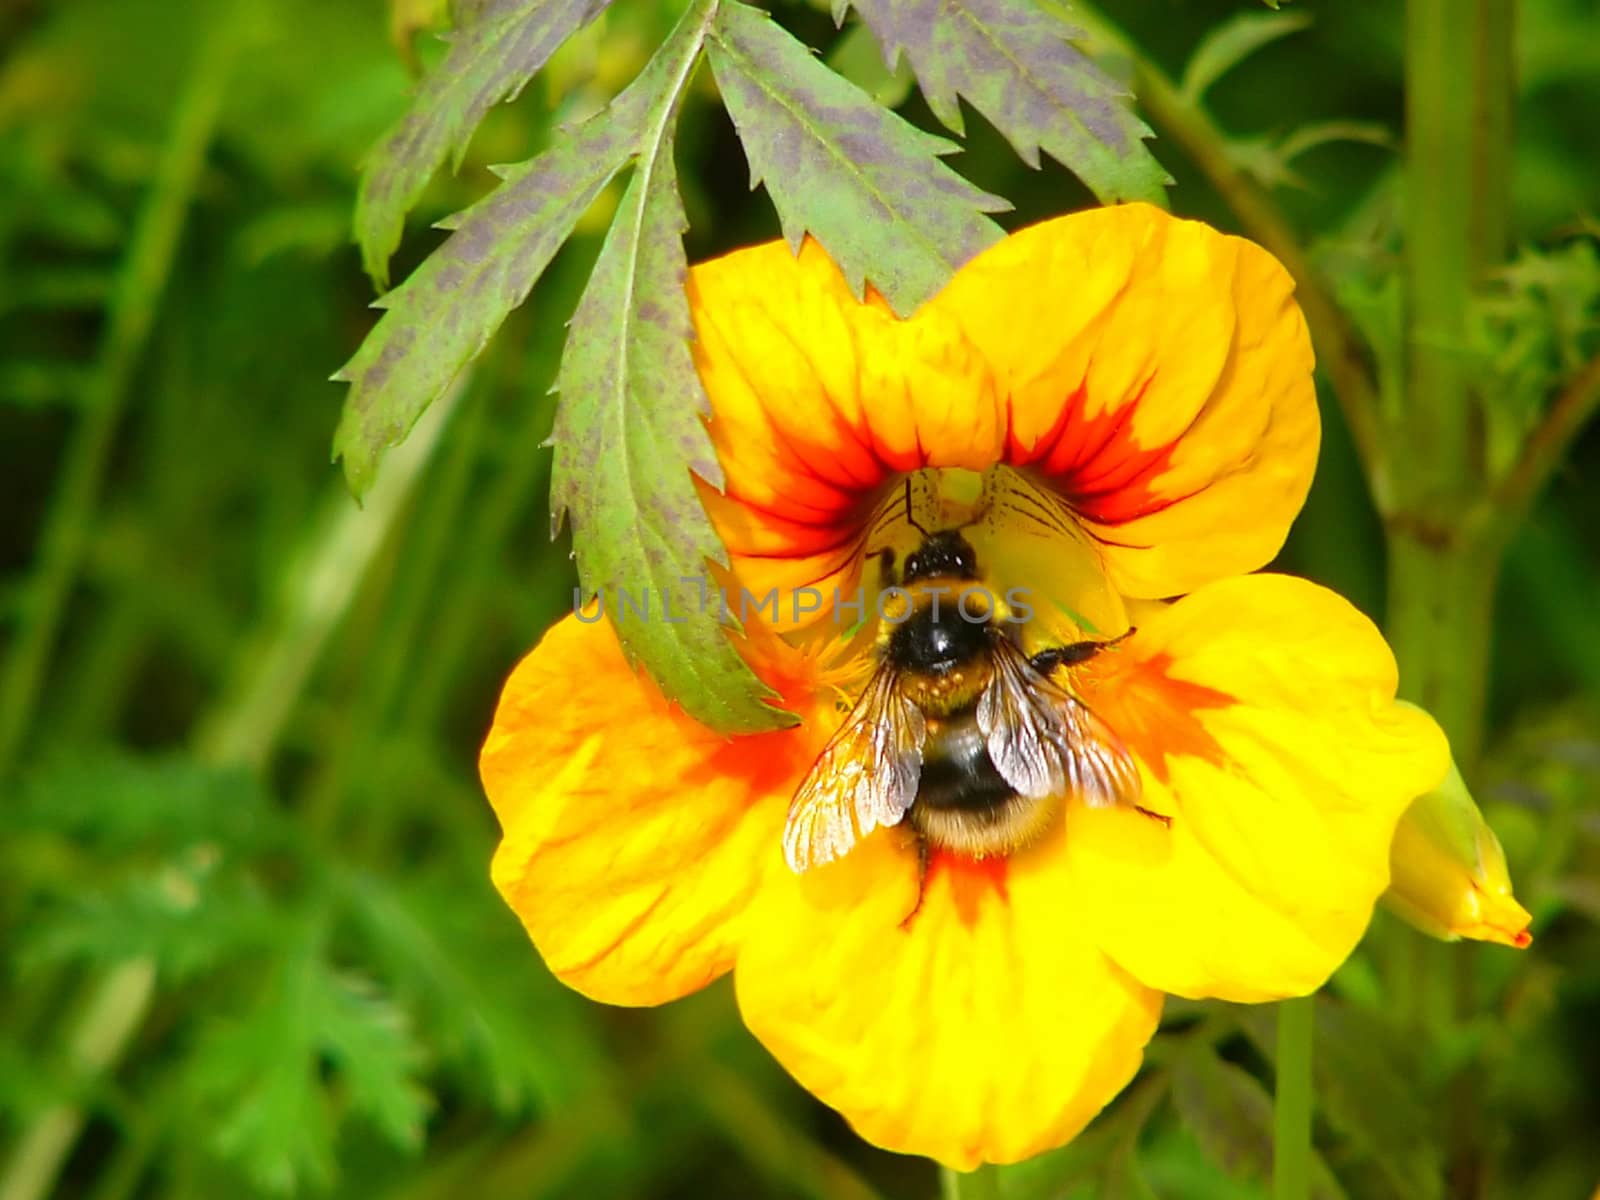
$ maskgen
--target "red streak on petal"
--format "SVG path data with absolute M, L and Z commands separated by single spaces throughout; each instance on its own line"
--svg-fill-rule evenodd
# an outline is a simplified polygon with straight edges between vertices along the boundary
M 1533 941 L 1530 931 L 1524 930 L 1515 935 L 1513 942 L 1514 947 L 1520 949 L 1527 948 Z
M 1050 429 L 1043 433 L 1031 448 L 1024 447 L 1016 437 L 1013 414 L 1008 411 L 1008 427 L 1004 454 L 1006 463 L 1019 467 L 1032 465 L 1051 456 L 1066 439 L 1075 438 L 1082 427 L 1082 406 L 1086 395 L 1081 385 L 1073 394 L 1064 400 Z M 1039 469 L 1047 474 L 1050 469 L 1047 464 Z
M 1229 707 L 1237 702 L 1232 696 L 1207 686 L 1171 677 L 1172 655 L 1162 652 L 1142 659 L 1124 651 L 1100 654 L 1073 673 L 1073 684 L 1086 704 L 1120 737 L 1134 756 L 1143 761 L 1163 783 L 1169 782 L 1169 760 L 1176 756 L 1191 756 L 1220 765 L 1229 757 L 1199 719 L 1200 712 Z
M 1003 903 L 1010 903 L 1006 884 L 1008 861 L 1003 855 L 977 859 L 946 850 L 935 850 L 930 856 L 923 884 L 923 892 L 933 885 L 936 875 L 942 871 L 945 876 L 957 914 L 963 925 L 970 929 L 976 925 L 984 895 L 992 893 Z
M 1115 526 L 1162 511 L 1183 497 L 1164 493 L 1155 489 L 1154 481 L 1169 469 L 1171 457 L 1177 446 L 1176 442 L 1148 450 L 1139 449 L 1126 441 L 1124 450 L 1105 474 L 1082 480 L 1075 488 L 1069 483 L 1068 498 L 1074 509 L 1085 518 L 1098 524 Z
M 764 501 L 746 494 L 752 489 L 749 470 L 740 466 L 736 452 L 717 441 L 721 432 L 715 420 L 708 424 L 727 476 L 724 493 L 703 481 L 699 490 L 725 542 L 734 553 L 749 557 L 803 559 L 854 545 L 863 535 L 894 473 L 918 468 L 926 464 L 891 455 L 873 439 L 870 429 L 855 428 L 833 405 L 822 405 L 820 411 L 806 416 L 812 427 L 805 437 L 772 429 L 772 443 L 783 480 L 782 492 Z
M 1154 446 L 1142 447 L 1132 438 L 1131 421 L 1151 380 L 1146 379 L 1137 392 L 1115 407 L 1103 408 L 1091 416 L 1085 413 L 1086 394 L 1083 385 L 1063 401 L 1056 423 L 1029 449 L 1020 445 L 1013 434 L 1008 437 L 1006 461 L 1012 466 L 1030 466 L 1083 517 L 1099 525 L 1114 526 L 1156 513 L 1186 497 L 1158 490 L 1153 482 L 1169 470 L 1173 456 L 1189 429 L 1170 440 Z
M 820 750 L 824 737 L 809 723 L 790 728 L 734 737 L 710 756 L 685 782 L 692 783 L 702 778 L 707 781 L 731 775 L 747 780 L 752 803 L 774 793 L 783 794 L 797 788 Z M 802 711 L 802 717 L 814 718 L 814 712 Z

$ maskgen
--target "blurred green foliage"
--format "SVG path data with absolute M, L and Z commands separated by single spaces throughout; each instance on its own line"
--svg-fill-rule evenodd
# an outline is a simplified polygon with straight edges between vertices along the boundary
M 569 547 L 547 541 L 552 383 L 565 330 L 620 187 L 614 182 L 524 306 L 359 511 L 327 458 L 341 391 L 324 381 L 371 327 L 370 288 L 349 235 L 358 162 L 405 106 L 412 80 L 388 30 L 437 18 L 440 5 L 359 0 L 27 0 L 0 8 L 0 687 L 0 938 L 1 1196 L 25 1198 L 43 1135 L 66 1140 L 56 1195 L 99 1199 L 303 1194 L 372 1197 L 699 1196 L 928 1197 L 938 1188 L 930 1165 L 873 1151 L 791 1083 L 741 1029 L 726 985 L 661 1011 L 603 1010 L 553 982 L 487 881 L 495 828 L 476 781 L 474 755 L 502 677 L 571 601 Z M 1383 917 L 1319 1004 L 1317 1194 L 1413 1200 L 1456 1194 L 1571 1200 L 1600 1180 L 1600 490 L 1600 434 L 1591 429 L 1511 550 L 1500 586 L 1487 762 L 1477 790 L 1502 838 L 1538 938 L 1528 953 L 1434 946 Z M 1249 170 L 1270 185 L 1380 354 L 1393 340 L 1402 28 L 1397 5 L 1296 5 L 1271 44 L 1235 63 L 1225 36 L 1189 74 Z M 1539 0 L 1521 9 L 1512 260 L 1478 317 L 1477 360 L 1507 397 L 1491 448 L 1521 434 L 1544 406 L 1547 381 L 1596 351 L 1599 63 L 1592 2 Z M 1005 1178 L 1010 1197 L 1262 1196 L 1270 1136 L 1271 1012 L 1174 1004 L 1145 1076 L 1084 1139 Z M 554 121 L 591 111 L 630 79 L 673 21 L 676 6 L 636 0 L 574 39 L 514 104 L 492 111 L 458 174 L 434 180 L 395 264 L 401 276 L 437 241 L 426 225 L 485 194 L 489 164 L 526 158 L 548 142 Z M 1383 541 L 1333 406 L 1318 483 L 1279 565 L 1335 586 L 1381 617 Z M 677 148 L 693 260 L 779 232 L 705 76 L 688 99 Z M 1089 203 L 1088 192 L 1053 162 L 1033 172 L 971 111 L 958 170 L 1015 205 L 1008 227 Z M 1127 0 L 1114 18 L 1175 79 L 1206 35 L 1240 16 L 1231 1 Z M 928 131 L 941 128 L 918 96 L 816 7 L 776 7 L 783 24 Z M 1154 141 L 1179 211 L 1237 228 L 1227 207 L 1176 149 Z M 1444 1180 L 1439 1132 L 1452 1105 L 1470 1107 L 1483 1177 Z M 1443 1026 L 1400 981 L 1436 978 L 1465 989 L 1479 1016 Z M 1441 1087 L 1461 1062 L 1475 1063 L 1467 1095 Z

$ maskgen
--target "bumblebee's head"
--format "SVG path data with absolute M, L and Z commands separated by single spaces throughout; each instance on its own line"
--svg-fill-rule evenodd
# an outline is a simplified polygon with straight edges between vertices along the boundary
M 970 543 L 955 529 L 933 532 L 906 560 L 903 573 L 903 582 L 907 584 L 934 577 L 950 577 L 966 580 L 979 579 L 976 553 Z

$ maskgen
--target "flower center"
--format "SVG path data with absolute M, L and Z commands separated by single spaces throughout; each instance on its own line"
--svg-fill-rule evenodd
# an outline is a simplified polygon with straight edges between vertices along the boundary
M 962 590 L 971 596 L 970 608 L 984 607 L 1023 632 L 1022 645 L 1030 651 L 1087 638 L 1113 638 L 1126 630 L 1129 622 L 1122 598 L 1111 584 L 1100 545 L 1085 532 L 1066 503 L 1023 470 L 997 464 L 982 472 L 957 468 L 928 468 L 906 474 L 889 484 L 867 522 L 860 561 L 846 577 L 857 581 L 858 591 L 833 597 L 836 633 L 859 634 L 863 625 L 874 627 L 865 640 L 846 638 L 847 650 L 836 661 L 862 653 L 871 645 L 885 620 L 902 619 L 906 603 L 901 578 L 930 553 L 929 541 L 954 530 L 970 548 L 974 562 L 959 572 L 962 589 L 951 586 L 949 602 L 956 603 Z

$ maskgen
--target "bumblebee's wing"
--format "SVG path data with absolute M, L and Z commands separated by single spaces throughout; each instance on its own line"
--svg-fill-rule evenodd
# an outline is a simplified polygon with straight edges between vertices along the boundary
M 842 856 L 875 827 L 896 825 L 915 800 L 919 784 L 926 728 L 922 712 L 898 691 L 895 668 L 885 665 L 873 676 L 849 717 L 828 743 L 791 801 L 783 840 L 787 862 L 796 873 Z
M 1001 641 L 995 655 L 993 679 L 979 700 L 976 718 L 992 762 L 1001 776 L 1021 795 L 1035 799 L 1071 791 L 1091 806 L 1136 805 L 1143 791 L 1137 768 L 1118 736 L 1078 699 L 1033 669 L 1023 652 L 1008 642 Z

